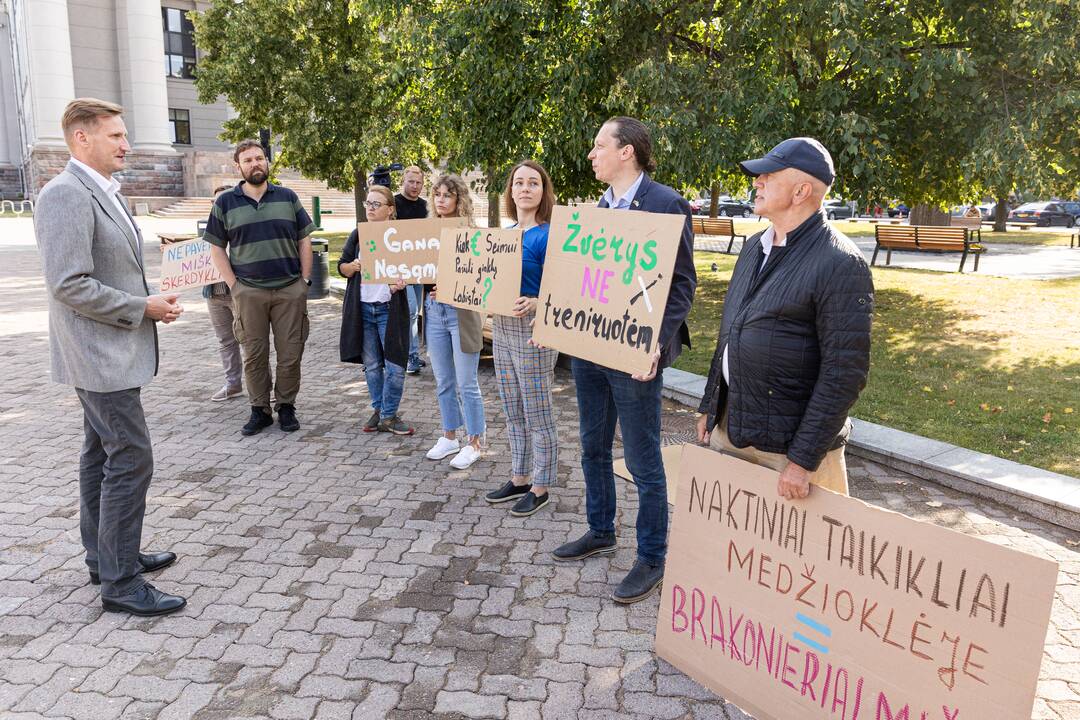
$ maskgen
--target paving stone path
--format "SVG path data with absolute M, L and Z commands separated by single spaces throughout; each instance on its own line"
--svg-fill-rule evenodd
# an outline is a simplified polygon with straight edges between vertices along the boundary
M 532 519 L 517 519 L 481 498 L 510 475 L 509 452 L 489 361 L 482 364 L 491 453 L 467 472 L 423 459 L 438 430 L 431 372 L 407 379 L 403 413 L 419 428 L 415 438 L 360 433 L 368 408 L 360 369 L 337 362 L 338 301 L 311 303 L 312 327 L 298 409 L 303 429 L 289 436 L 274 428 L 248 440 L 237 433 L 248 412 L 243 400 L 214 404 L 206 399 L 221 383 L 221 372 L 203 303 L 191 292 L 183 321 L 161 329 L 162 371 L 143 394 L 157 458 L 142 547 L 178 551 L 181 561 L 153 578 L 160 587 L 189 597 L 188 609 L 175 616 L 148 620 L 101 612 L 97 589 L 88 584 L 78 533 L 76 476 L 82 414 L 72 391 L 48 382 L 46 304 L 36 252 L 24 247 L 0 247 L 0 714 L 1 718 L 310 718 L 746 718 L 652 654 L 657 598 L 627 608 L 609 601 L 612 588 L 632 564 L 636 499 L 629 483 L 620 483 L 619 552 L 581 564 L 555 564 L 549 551 L 583 529 L 583 498 L 572 378 L 559 370 L 556 395 L 562 485 L 553 504 Z M 1035 717 L 1080 719 L 1080 554 L 1073 538 L 1054 526 L 866 462 L 852 460 L 853 494 L 870 502 L 1061 562 Z M 664 418 L 669 434 L 686 433 L 691 415 L 672 405 Z M 156 249 L 147 252 L 150 277 L 157 275 Z

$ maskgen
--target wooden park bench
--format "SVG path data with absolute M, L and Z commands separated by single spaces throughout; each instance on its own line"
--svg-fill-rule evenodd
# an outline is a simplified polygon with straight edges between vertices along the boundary
M 692 228 L 695 235 L 722 236 L 729 237 L 729 241 L 726 251 L 730 255 L 735 238 L 739 238 L 745 243 L 747 235 L 743 234 L 736 234 L 734 228 L 733 221 L 729 218 L 713 218 L 698 216 L 692 217 Z
M 983 221 L 981 217 L 950 217 L 950 227 L 961 227 L 969 229 L 969 237 L 977 243 L 981 243 L 981 229 Z
M 875 230 L 876 244 L 871 263 L 874 266 L 880 249 L 886 249 L 886 265 L 891 264 L 891 254 L 893 250 L 932 252 L 958 252 L 962 253 L 959 269 L 962 273 L 968 254 L 974 254 L 974 271 L 978 270 L 979 258 L 985 248 L 971 240 L 971 230 L 965 227 L 911 226 L 890 226 L 876 225 Z

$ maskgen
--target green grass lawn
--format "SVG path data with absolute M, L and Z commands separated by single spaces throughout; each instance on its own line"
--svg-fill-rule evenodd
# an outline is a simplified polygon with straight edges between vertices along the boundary
M 1016 280 L 977 275 L 876 267 L 873 271 L 876 290 L 870 377 L 852 415 L 866 420 L 1080 478 L 1080 278 L 1048 281 Z M 681 356 L 675 367 L 706 375 L 716 344 L 723 299 L 735 258 L 721 254 L 698 253 L 699 286 L 690 318 L 693 347 Z
M 993 232 L 984 228 L 981 235 L 983 244 L 999 244 L 1003 243 L 1038 246 L 1069 246 L 1071 236 L 1078 231 L 1074 229 L 1056 228 L 1051 231 L 1038 231 L 1011 229 L 1003 233 Z M 873 238 L 875 233 L 874 224 L 866 222 L 857 222 L 839 220 L 831 222 L 839 231 L 852 238 Z M 734 219 L 736 232 L 750 235 L 766 228 L 768 222 L 762 221 Z

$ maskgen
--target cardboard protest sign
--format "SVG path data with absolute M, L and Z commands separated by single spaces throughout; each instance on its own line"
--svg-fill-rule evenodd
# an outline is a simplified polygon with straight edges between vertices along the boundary
M 657 628 L 656 653 L 697 680 L 760 719 L 823 718 L 846 720 L 1029 720 L 1057 576 L 1057 563 L 897 514 L 815 486 L 806 500 L 786 501 L 776 494 L 776 472 L 689 444 L 684 449 Z
M 634 374 L 649 372 L 658 340 L 685 217 L 681 215 L 582 207 L 556 207 L 553 213 L 532 339 L 540 344 L 601 365 Z
M 444 228 L 465 226 L 468 218 L 428 218 L 358 223 L 359 256 L 361 261 L 363 282 L 391 284 L 399 280 L 409 284 L 431 284 L 436 282 L 441 234 Z
M 209 243 L 201 239 L 195 239 L 171 244 L 161 246 L 162 256 L 161 269 L 160 292 L 174 292 L 189 288 L 195 288 L 222 281 L 221 276 L 212 264 Z
M 438 269 L 438 298 L 440 302 L 466 309 L 502 315 L 512 315 L 513 305 L 520 295 L 522 267 L 522 231 L 518 229 L 465 228 L 442 230 Z

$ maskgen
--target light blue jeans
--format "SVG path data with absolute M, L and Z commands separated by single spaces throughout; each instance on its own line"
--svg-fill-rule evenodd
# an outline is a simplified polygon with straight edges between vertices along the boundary
M 407 297 L 410 313 L 410 338 L 409 361 L 416 363 L 420 361 L 419 348 L 418 321 L 419 311 L 423 296 L 423 285 L 417 284 L 406 286 Z
M 389 303 L 373 303 L 361 302 L 361 308 L 364 338 L 363 343 L 363 356 L 365 376 L 373 408 L 379 412 L 381 418 L 389 418 L 396 415 L 403 391 L 404 379 L 404 368 L 386 360 L 383 351 L 389 313 Z
M 482 436 L 486 429 L 483 401 L 478 382 L 478 367 L 480 352 L 466 353 L 461 348 L 456 308 L 430 299 L 425 304 L 425 321 L 427 348 L 436 382 L 437 396 L 444 432 L 455 431 L 464 424 L 469 436 Z

